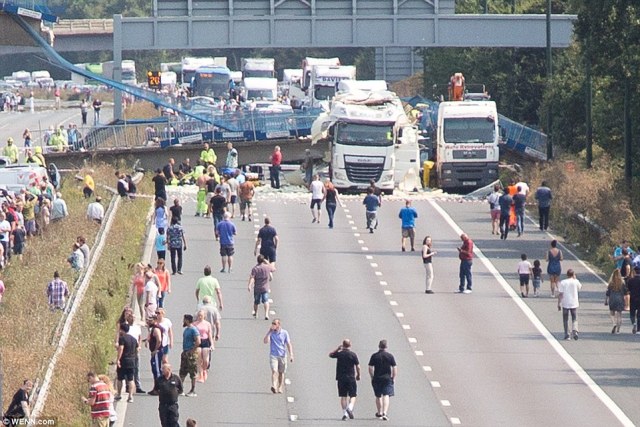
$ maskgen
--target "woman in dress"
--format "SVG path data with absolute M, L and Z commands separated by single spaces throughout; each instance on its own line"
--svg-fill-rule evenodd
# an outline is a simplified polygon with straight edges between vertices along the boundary
M 563 255 L 561 250 L 557 248 L 557 240 L 552 240 L 550 245 L 551 247 L 547 253 L 546 259 L 548 263 L 547 268 L 547 272 L 549 275 L 551 292 L 551 296 L 554 297 L 556 296 L 556 291 L 558 286 L 559 278 L 562 272 L 561 261 L 563 261 Z
M 196 319 L 193 323 L 193 326 L 197 328 L 200 335 L 201 341 L 200 347 L 198 350 L 199 355 L 198 362 L 198 373 L 196 378 L 198 382 L 206 382 L 209 366 L 211 348 L 212 344 L 211 340 L 212 336 L 212 326 L 210 322 L 205 319 L 205 313 L 203 310 L 199 310 L 196 315 Z
M 625 296 L 627 293 L 627 289 L 619 269 L 614 269 L 614 270 L 609 281 L 605 299 L 605 305 L 609 305 L 610 315 L 613 323 L 612 334 L 620 332 L 620 327 L 622 323 L 622 312 L 625 307 Z
M 432 240 L 430 236 L 426 236 L 423 241 L 422 254 L 422 259 L 425 270 L 426 276 L 426 287 L 425 294 L 433 294 L 432 285 L 434 274 L 433 275 L 432 257 L 438 252 L 432 251 Z
M 328 227 L 333 229 L 333 221 L 335 212 L 338 204 L 342 205 L 339 198 L 337 190 L 329 179 L 325 183 L 325 197 L 326 209 L 328 214 L 329 222 Z

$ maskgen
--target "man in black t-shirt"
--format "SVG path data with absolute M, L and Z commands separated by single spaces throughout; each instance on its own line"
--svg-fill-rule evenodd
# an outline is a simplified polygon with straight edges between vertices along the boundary
M 394 382 L 397 375 L 397 369 L 395 360 L 393 355 L 387 351 L 387 341 L 382 339 L 379 343 L 379 351 L 373 354 L 370 359 L 368 366 L 369 373 L 371 377 L 373 390 L 376 397 L 377 417 L 383 420 L 388 420 L 387 413 L 389 406 L 389 398 L 394 395 Z
M 183 386 L 179 377 L 172 373 L 170 364 L 166 363 L 161 366 L 162 375 L 157 380 L 156 385 L 156 389 L 159 400 L 159 406 L 158 408 L 160 420 L 162 427 L 171 427 L 178 426 L 179 417 L 178 396 L 183 393 Z
M 121 395 L 122 385 L 126 380 L 126 389 L 128 393 L 128 402 L 133 402 L 133 395 L 136 389 L 134 381 L 134 377 L 138 348 L 138 342 L 136 338 L 128 334 L 129 330 L 129 324 L 121 322 L 120 327 L 118 345 L 117 368 L 117 391 L 115 396 L 115 400 L 121 400 Z
M 167 200 L 166 189 L 167 180 L 163 173 L 161 169 L 156 169 L 156 175 L 152 179 L 155 189 L 154 193 L 156 199 L 161 198 L 166 201 Z
M 174 198 L 174 205 L 169 208 L 171 215 L 171 219 L 176 218 L 179 223 L 181 222 L 181 218 L 183 209 L 178 198 Z
M 5 414 L 5 419 L 12 420 L 26 419 L 30 417 L 29 394 L 33 387 L 33 382 L 28 379 L 23 382 L 22 387 L 15 393 L 11 402 Z
M 214 196 L 211 198 L 209 206 L 209 212 L 213 218 L 214 231 L 216 229 L 219 222 L 223 220 L 223 216 L 226 208 L 227 200 L 222 194 L 222 191 L 220 187 L 216 187 L 215 190 Z M 216 241 L 218 238 L 216 235 Z
M 344 339 L 342 344 L 335 350 L 329 354 L 329 357 L 337 359 L 336 370 L 336 377 L 339 395 L 343 412 L 342 420 L 345 421 L 347 418 L 354 419 L 353 410 L 357 394 L 357 383 L 360 379 L 360 367 L 357 355 L 351 349 L 351 343 L 349 339 Z
M 275 268 L 276 256 L 276 252 L 279 241 L 276 229 L 270 225 L 270 219 L 265 216 L 264 223 L 265 225 L 259 230 L 254 250 L 254 256 L 256 255 L 258 247 L 260 247 L 260 254 L 264 256 L 267 261 Z

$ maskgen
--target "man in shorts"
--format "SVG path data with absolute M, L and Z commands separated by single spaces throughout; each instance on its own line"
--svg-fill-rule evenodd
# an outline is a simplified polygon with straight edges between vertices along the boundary
M 179 372 L 180 380 L 183 384 L 188 374 L 190 376 L 191 384 L 191 390 L 185 395 L 189 397 L 197 397 L 195 390 L 198 356 L 197 351 L 200 345 L 200 335 L 197 328 L 192 325 L 193 321 L 193 316 L 190 314 L 185 314 L 183 318 L 183 325 L 184 329 L 183 334 L 183 350 L 181 354 L 181 360 Z
M 326 190 L 324 186 L 320 180 L 319 175 L 313 175 L 313 181 L 311 182 L 309 187 L 312 194 L 310 207 L 313 217 L 312 223 L 320 223 L 321 206 L 326 194 Z M 314 207 L 317 209 L 314 212 Z
M 271 265 L 275 270 L 276 254 L 279 238 L 276 229 L 270 225 L 270 219 L 267 217 L 264 218 L 264 226 L 259 230 L 254 251 L 254 257 L 257 253 L 258 248 L 260 248 L 259 252 Z
M 118 345 L 117 364 L 117 390 L 114 400 L 121 400 L 121 395 L 122 385 L 126 380 L 126 390 L 128 393 L 128 403 L 133 402 L 133 395 L 136 389 L 134 381 L 134 374 L 138 348 L 138 342 L 136 338 L 128 334 L 130 325 L 124 322 L 120 324 Z
M 405 244 L 407 238 L 409 238 L 411 246 L 411 251 L 415 251 L 415 247 L 414 243 L 415 239 L 415 220 L 418 216 L 416 209 L 411 206 L 411 201 L 407 199 L 405 202 L 405 207 L 401 209 L 399 213 L 399 217 L 401 220 L 402 234 L 402 238 L 401 242 L 402 246 L 401 250 L 404 252 L 406 251 Z
M 290 363 L 294 361 L 293 351 L 288 332 L 281 328 L 280 319 L 274 319 L 269 330 L 262 341 L 266 344 L 270 344 L 270 365 L 272 374 L 271 379 L 272 384 L 271 389 L 271 393 L 283 393 L 284 387 L 284 381 L 287 365 L 287 352 L 288 352 Z
M 240 209 L 241 215 L 244 222 L 247 217 L 248 221 L 252 221 L 252 200 L 255 193 L 255 188 L 254 184 L 249 179 L 239 185 Z
M 342 420 L 354 419 L 353 411 L 357 394 L 357 383 L 360 379 L 360 367 L 358 357 L 351 349 L 351 341 L 348 339 L 344 339 L 341 345 L 335 350 L 329 354 L 329 357 L 337 360 L 336 373 L 337 386 L 343 412 Z
M 236 234 L 236 227 L 230 220 L 230 212 L 225 212 L 222 221 L 217 224 L 216 229 L 216 236 L 219 240 L 220 244 L 220 252 L 222 263 L 222 268 L 220 272 L 224 273 L 227 266 L 228 268 L 228 272 L 231 273 L 234 253 L 234 237 Z
M 377 410 L 376 417 L 386 421 L 388 418 L 387 414 L 389 407 L 389 398 L 394 395 L 394 382 L 397 375 L 397 366 L 393 355 L 387 351 L 387 341 L 382 339 L 379 343 L 379 350 L 371 356 L 368 366 L 369 373 L 371 377 L 373 390 L 376 398 L 376 406 Z
M 257 311 L 260 303 L 264 304 L 265 314 L 265 320 L 269 320 L 269 294 L 270 290 L 269 283 L 272 279 L 273 268 L 266 260 L 264 256 L 261 253 L 257 258 L 257 265 L 252 268 L 248 284 L 248 291 L 251 292 L 253 288 L 254 299 L 253 312 L 253 317 L 257 319 Z
M 375 195 L 373 188 L 369 187 L 367 190 L 367 194 L 363 201 L 363 205 L 365 205 L 366 211 L 366 220 L 367 224 L 366 228 L 369 229 L 370 234 L 371 232 L 372 234 L 375 227 L 377 230 L 378 223 L 377 216 L 377 210 L 380 205 L 380 197 Z M 373 224 L 375 220 L 375 226 Z

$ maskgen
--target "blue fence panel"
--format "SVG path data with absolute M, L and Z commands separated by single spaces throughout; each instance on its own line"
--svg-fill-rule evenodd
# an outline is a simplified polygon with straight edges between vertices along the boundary
M 506 146 L 510 149 L 522 154 L 542 160 L 547 160 L 546 151 L 547 138 L 546 134 L 516 122 L 504 116 L 499 115 L 499 121 L 500 125 L 504 130 L 506 134 Z

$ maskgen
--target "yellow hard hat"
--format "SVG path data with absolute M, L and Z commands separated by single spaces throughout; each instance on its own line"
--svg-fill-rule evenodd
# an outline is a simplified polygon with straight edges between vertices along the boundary
M 12 137 L 10 137 L 7 139 L 7 143 L 13 143 L 14 141 Z

